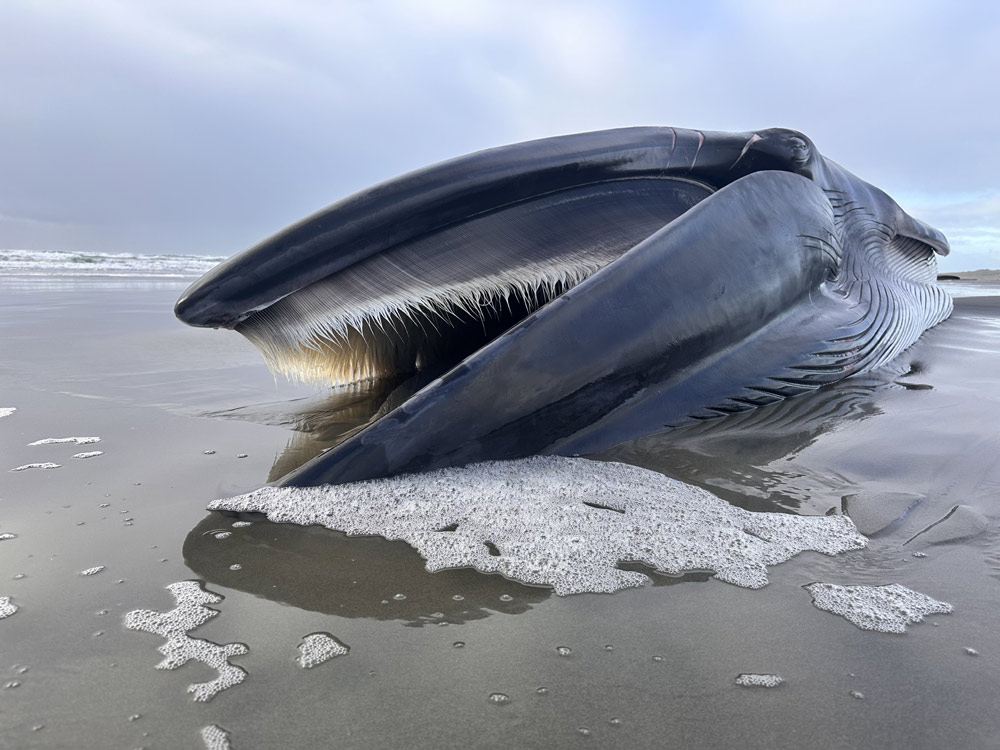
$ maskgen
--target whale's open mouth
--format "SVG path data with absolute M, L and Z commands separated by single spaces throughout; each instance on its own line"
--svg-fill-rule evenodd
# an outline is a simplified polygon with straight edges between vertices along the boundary
M 326 277 L 320 278 L 263 308 L 250 313 L 234 327 L 259 348 L 272 370 L 294 379 L 335 385 L 422 372 L 440 373 L 482 347 L 539 308 L 609 264 L 709 194 L 712 188 L 694 182 L 669 179 L 634 179 L 621 184 L 576 187 L 504 207 L 383 250 Z
M 188 289 L 175 308 L 179 318 L 192 325 L 234 328 L 258 347 L 272 370 L 294 379 L 336 385 L 421 372 L 440 373 L 482 347 L 543 306 L 608 265 L 745 171 L 759 168 L 760 154 L 747 152 L 745 136 L 724 136 L 723 156 L 702 169 L 696 163 L 705 136 L 666 128 L 638 128 L 529 142 L 473 154 L 406 175 L 328 207 L 224 263 Z
M 536 263 L 499 269 L 449 268 L 447 275 L 434 268 L 427 275 L 417 275 L 406 262 L 411 254 L 402 250 L 392 260 L 379 256 L 336 275 L 316 282 L 262 310 L 253 313 L 235 328 L 260 350 L 271 370 L 289 378 L 335 385 L 408 374 L 419 371 L 440 371 L 456 363 L 614 259 L 606 254 L 583 254 L 579 257 L 558 257 L 548 264 Z M 376 287 L 380 292 L 370 297 L 359 296 L 359 290 Z

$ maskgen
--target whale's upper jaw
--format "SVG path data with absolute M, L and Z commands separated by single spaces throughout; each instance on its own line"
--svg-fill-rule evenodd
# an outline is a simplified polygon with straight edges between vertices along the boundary
M 234 328 L 258 345 L 272 368 L 292 377 L 336 384 L 423 366 L 446 349 L 451 360 L 475 347 L 468 335 L 486 328 L 477 338 L 489 338 L 604 266 L 712 192 L 728 175 L 720 165 L 734 162 L 747 138 L 731 135 L 713 163 L 702 150 L 705 135 L 666 128 L 637 128 L 549 139 L 480 152 L 398 178 L 320 211 L 222 264 L 190 287 L 174 306 L 177 317 L 193 326 Z
M 795 172 L 807 176 L 815 151 L 806 137 L 795 131 L 776 129 L 747 133 L 709 133 L 671 128 L 644 127 L 556 137 L 482 151 L 419 170 L 374 187 L 313 214 L 219 265 L 186 290 L 175 306 L 176 317 L 193 326 L 232 328 L 251 314 L 321 278 L 325 278 L 373 254 L 484 213 L 569 188 L 629 179 L 670 177 L 704 184 L 716 189 L 754 171 L 769 169 Z

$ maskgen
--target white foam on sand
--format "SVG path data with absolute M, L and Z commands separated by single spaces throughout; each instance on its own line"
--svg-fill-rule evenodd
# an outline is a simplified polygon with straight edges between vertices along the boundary
M 219 612 L 205 605 L 221 602 L 222 597 L 202 589 L 198 581 L 181 581 L 167 586 L 177 604 L 175 609 L 164 612 L 149 610 L 133 610 L 124 615 L 125 628 L 152 633 L 163 637 L 167 641 L 157 649 L 165 658 L 156 665 L 157 669 L 175 669 L 193 660 L 201 662 L 218 671 L 218 676 L 212 681 L 189 685 L 188 690 L 198 702 L 208 701 L 221 691 L 242 683 L 248 675 L 241 667 L 229 663 L 229 657 L 248 654 L 249 648 L 242 643 L 216 644 L 206 640 L 190 637 L 188 633 L 219 614 Z
M 46 445 L 72 443 L 79 445 L 92 444 L 100 442 L 102 438 L 95 436 L 90 437 L 76 437 L 54 438 L 46 438 L 34 441 L 28 444 L 28 447 Z
M 353 535 L 375 535 L 407 541 L 426 559 L 428 571 L 468 566 L 529 584 L 551 586 L 560 595 L 588 592 L 611 592 L 649 582 L 643 573 L 618 569 L 620 562 L 640 562 L 670 576 L 697 570 L 712 570 L 718 579 L 754 589 L 767 584 L 767 567 L 787 560 L 804 549 L 833 554 L 867 546 L 849 517 L 756 513 L 736 508 L 704 490 L 631 465 L 555 457 L 536 457 L 517 461 L 484 463 L 461 468 L 343 485 L 302 488 L 266 487 L 241 496 L 212 502 L 210 509 L 266 513 L 270 521 L 323 526 Z
M 89 452 L 84 452 L 73 454 L 72 458 L 79 459 L 85 459 L 99 456 L 104 454 L 102 451 L 91 451 Z
M 16 407 L 0 407 L 0 419 L 11 415 L 16 411 Z
M 301 668 L 309 669 L 324 663 L 335 657 L 345 655 L 349 652 L 349 647 L 327 633 L 314 633 L 305 636 L 298 648 L 299 654 L 296 660 Z
M 4 619 L 11 616 L 18 611 L 18 607 L 12 603 L 9 596 L 0 596 L 0 620 Z
M 736 684 L 742 687 L 751 687 L 774 688 L 780 686 L 784 681 L 780 675 L 770 674 L 742 673 L 735 680 Z
M 920 622 L 927 614 L 938 613 L 944 614 L 953 612 L 952 605 L 934 599 L 897 584 L 881 586 L 844 586 L 818 582 L 805 586 L 812 596 L 814 605 L 819 609 L 842 616 L 861 629 L 890 633 L 904 633 L 906 625 Z
M 230 732 L 217 725 L 212 724 L 201 729 L 200 733 L 205 746 L 206 750 L 232 750 L 231 744 L 229 740 Z
M 13 472 L 17 472 L 32 469 L 51 469 L 60 468 L 60 464 L 49 462 L 43 462 L 41 463 L 31 463 L 23 465 L 10 469 Z

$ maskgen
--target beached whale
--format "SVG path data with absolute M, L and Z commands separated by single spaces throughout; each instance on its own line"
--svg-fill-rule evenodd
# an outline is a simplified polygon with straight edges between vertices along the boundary
M 951 299 L 936 284 L 936 255 L 949 252 L 944 235 L 906 214 L 890 197 L 819 154 L 806 136 L 784 128 L 731 134 L 649 126 L 544 139 L 475 153 L 404 175 L 329 206 L 218 266 L 189 288 L 175 306 L 177 316 L 190 325 L 233 328 L 256 344 L 274 372 L 330 385 L 424 373 L 437 377 L 393 410 L 280 480 L 285 486 L 337 483 L 532 454 L 589 455 L 630 439 L 701 420 L 715 419 L 792 397 L 886 363 L 951 313 Z

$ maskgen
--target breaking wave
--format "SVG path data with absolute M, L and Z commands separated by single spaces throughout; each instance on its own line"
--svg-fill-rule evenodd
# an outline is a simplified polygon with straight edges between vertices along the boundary
M 162 254 L 152 255 L 128 253 L 93 253 L 62 251 L 11 250 L 0 249 L 0 276 L 114 277 L 179 278 L 200 276 L 222 261 L 224 257 Z

